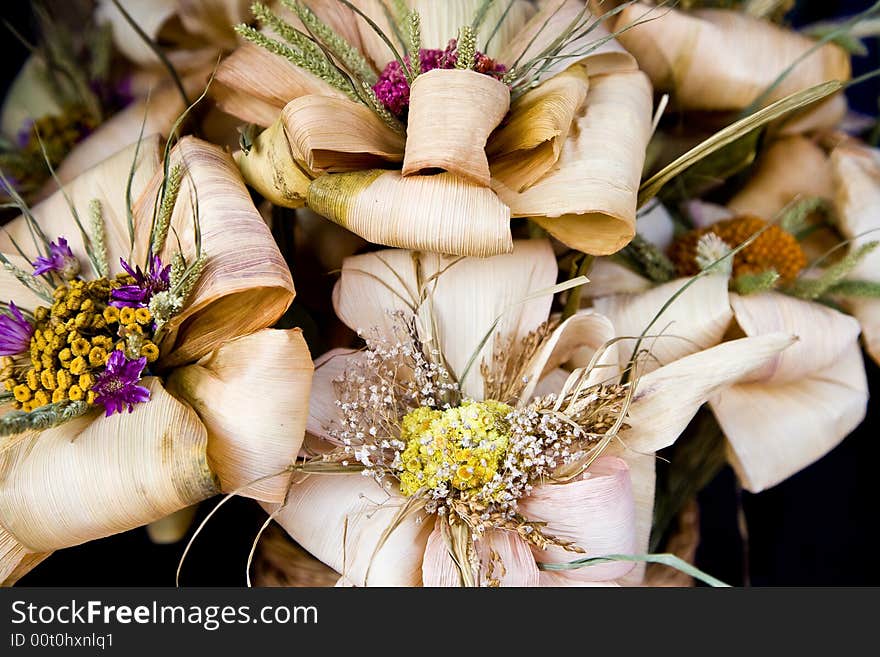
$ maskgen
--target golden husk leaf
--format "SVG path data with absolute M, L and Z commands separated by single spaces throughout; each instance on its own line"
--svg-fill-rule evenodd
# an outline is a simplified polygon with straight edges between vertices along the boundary
M 510 208 L 513 216 L 531 218 L 566 245 L 586 253 L 605 255 L 616 252 L 630 241 L 635 233 L 637 195 L 648 141 L 650 137 L 652 101 L 650 85 L 643 73 L 636 71 L 591 77 L 585 109 L 576 119 L 556 165 L 540 180 L 522 193 L 518 193 L 497 180 L 492 180 L 493 188 Z
M 275 205 L 290 208 L 299 208 L 305 205 L 311 178 L 300 166 L 294 158 L 283 120 L 278 119 L 257 137 L 248 152 L 236 151 L 235 160 L 241 174 L 250 186 Z
M 530 91 L 513 103 L 509 115 L 502 125 L 490 139 L 487 150 L 491 159 L 491 176 L 519 194 L 538 181 L 556 164 L 575 118 L 585 103 L 589 87 L 589 79 L 585 67 L 575 65 L 559 75 Z
M 374 243 L 451 254 L 483 257 L 509 252 L 512 248 L 510 229 L 510 210 L 491 190 L 445 173 L 429 176 L 415 176 L 403 177 L 399 171 L 368 170 L 359 172 L 322 175 L 313 181 L 308 191 L 308 205 L 316 212 Z
M 510 94 L 507 85 L 489 76 L 469 70 L 445 70 L 437 69 L 420 75 L 412 85 L 408 118 L 406 145 L 402 171 L 404 176 L 437 170 L 442 170 L 479 185 L 488 187 L 490 180 L 490 173 L 485 148 L 489 136 L 506 115 L 510 104 Z
M 758 99 L 786 69 L 813 47 L 814 41 L 795 32 L 732 10 L 703 10 L 686 12 L 636 3 L 625 8 L 616 19 L 616 29 L 645 17 L 653 19 L 620 34 L 618 39 L 636 58 L 656 89 L 674 93 L 673 105 L 683 110 L 741 111 Z M 839 46 L 827 43 L 798 63 L 761 103 L 766 105 L 800 90 L 831 80 L 847 80 L 851 76 L 849 55 Z

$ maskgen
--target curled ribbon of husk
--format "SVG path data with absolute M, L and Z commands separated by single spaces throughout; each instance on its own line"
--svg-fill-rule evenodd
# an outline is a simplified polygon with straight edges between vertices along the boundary
M 456 255 L 484 257 L 510 252 L 512 245 L 510 230 L 510 209 L 488 188 L 474 184 L 448 173 L 426 176 L 402 176 L 399 171 L 380 170 L 365 171 L 323 175 L 314 180 L 308 188 L 307 204 L 314 211 L 374 243 Z
M 675 106 L 683 110 L 735 111 L 745 109 L 770 87 L 785 70 L 813 47 L 814 41 L 795 32 L 732 10 L 710 9 L 687 12 L 635 3 L 626 7 L 619 15 L 614 26 L 617 30 L 644 17 L 651 19 L 617 36 L 622 45 L 635 56 L 641 69 L 647 73 L 656 89 L 673 93 Z M 796 92 L 830 80 L 847 80 L 851 76 L 849 55 L 836 44 L 827 43 L 798 63 L 762 102 L 766 105 Z
M 493 78 L 470 70 L 448 70 L 436 69 L 418 76 L 412 85 L 408 118 L 406 147 L 402 171 L 404 176 L 436 170 L 443 170 L 482 186 L 489 186 L 490 172 L 485 148 L 488 137 L 506 115 L 510 105 L 510 94 L 507 85 Z M 438 116 L 443 117 L 442 121 L 437 121 Z
M 539 181 L 521 193 L 507 187 L 502 180 L 492 179 L 493 189 L 510 208 L 513 216 L 531 218 L 555 237 L 572 248 L 596 255 L 606 255 L 616 252 L 630 241 L 635 233 L 637 198 L 647 143 L 650 137 L 652 101 L 650 84 L 644 74 L 635 70 L 591 77 L 585 107 L 575 120 L 568 139 L 563 146 L 558 161 Z

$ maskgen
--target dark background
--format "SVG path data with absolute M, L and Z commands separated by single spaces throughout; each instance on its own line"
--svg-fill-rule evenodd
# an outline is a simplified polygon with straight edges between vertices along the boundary
M 880 539 L 877 523 L 877 467 L 880 462 L 880 444 L 876 439 L 880 418 L 876 405 L 870 406 L 865 422 L 825 458 L 778 486 L 757 495 L 738 493 L 732 472 L 727 468 L 699 495 L 701 536 L 696 565 L 730 584 L 775 585 L 880 585 L 880 563 L 867 558 Z M 174 574 L 184 545 L 153 546 L 142 529 L 57 552 L 19 582 L 24 586 L 173 586 Z M 203 531 L 188 558 L 181 583 L 188 585 L 244 586 L 244 566 L 253 539 L 266 515 L 250 500 L 234 499 L 224 506 Z M 873 4 L 865 0 L 834 2 L 800 0 L 790 17 L 797 25 L 857 13 Z M 26 57 L 26 49 L 7 33 L 1 40 L 3 56 L 0 60 L 0 89 L 3 93 Z M 847 91 L 854 110 L 877 116 L 880 81 L 873 79 Z M 32 32 L 29 3 L 3 2 L 2 17 L 26 35 Z M 876 42 L 871 39 L 869 56 L 854 60 L 854 77 L 880 66 Z M 868 360 L 866 364 L 871 390 L 880 390 L 879 368 Z M 737 524 L 739 503 L 746 519 L 747 539 L 742 540 Z M 197 522 L 214 505 L 214 500 L 201 504 Z

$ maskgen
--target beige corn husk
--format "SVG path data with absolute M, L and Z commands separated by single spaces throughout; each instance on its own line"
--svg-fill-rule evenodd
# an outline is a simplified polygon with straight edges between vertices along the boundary
M 869 242 L 880 239 L 880 186 L 880 151 L 850 140 L 842 143 L 833 150 L 830 157 L 835 203 L 839 218 L 840 230 L 845 237 L 851 240 L 850 249 L 857 249 Z M 845 300 L 847 309 L 860 321 L 867 351 L 876 362 L 880 362 L 880 299 L 851 297 Z M 876 251 L 867 255 L 848 278 L 872 281 L 880 280 L 880 261 Z
M 293 300 L 294 290 L 290 272 L 267 227 L 256 210 L 230 156 L 216 146 L 188 137 L 179 142 L 172 153 L 171 164 L 183 163 L 186 169 L 177 204 L 171 220 L 171 225 L 182 246 L 185 255 L 194 256 L 192 208 L 188 201 L 197 189 L 202 249 L 210 258 L 184 310 L 166 324 L 170 335 L 162 343 L 161 367 L 173 367 L 199 359 L 231 338 L 249 334 L 271 325 L 282 315 Z M 147 242 L 155 197 L 161 184 L 162 172 L 157 172 L 148 189 L 135 206 L 136 241 L 143 249 Z M 177 249 L 177 241 L 169 238 L 163 260 L 170 261 L 172 249 Z
M 746 185 L 727 203 L 728 208 L 736 214 L 751 214 L 770 221 L 795 198 L 817 196 L 830 199 L 832 195 L 830 163 L 824 151 L 811 140 L 801 136 L 791 136 L 773 142 L 762 154 Z
M 422 511 L 400 516 L 406 500 L 393 492 L 387 493 L 372 480 L 359 474 L 324 475 L 298 476 L 298 481 L 292 485 L 287 504 L 276 517 L 277 521 L 297 543 L 341 575 L 344 582 L 359 586 L 417 586 L 421 584 L 421 564 L 431 524 L 424 521 Z M 263 504 L 268 513 L 275 511 L 278 507 Z
M 711 401 L 712 409 L 727 439 L 728 459 L 746 489 L 756 493 L 776 485 L 825 455 L 855 429 L 865 417 L 868 391 L 861 351 L 857 342 L 853 342 L 832 365 L 802 380 L 780 385 L 753 383 L 732 386 Z
M 849 108 L 846 96 L 842 93 L 836 93 L 813 106 L 795 113 L 791 117 L 784 120 L 778 127 L 778 135 L 783 136 L 812 133 L 840 125 L 846 117 Z
M 253 584 L 258 587 L 333 587 L 339 579 L 339 574 L 312 556 L 288 537 L 283 529 L 273 524 L 266 531 L 261 540 L 254 560 L 253 575 Z
M 471 70 L 445 70 L 437 69 L 418 76 L 411 89 L 406 145 L 402 174 L 408 176 L 426 171 L 443 170 L 485 187 L 489 185 L 490 173 L 485 148 L 488 137 L 506 115 L 510 105 L 509 87 L 498 80 Z M 444 117 L 442 121 L 437 121 L 438 116 Z
M 172 150 L 171 162 L 185 162 L 186 174 L 172 220 L 177 239 L 190 262 L 195 256 L 190 185 L 198 187 L 203 251 L 210 256 L 185 310 L 170 325 L 173 333 L 164 345 L 161 366 L 168 367 L 204 359 L 179 375 L 182 380 L 193 381 L 204 425 L 191 407 L 164 391 L 158 379 L 145 379 L 153 394 L 150 402 L 135 406 L 134 413 L 100 417 L 99 410 L 50 430 L 7 438 L 0 450 L 0 523 L 13 539 L 0 555 L 0 572 L 17 577 L 39 561 L 41 553 L 128 530 L 159 519 L 244 480 L 272 475 L 290 463 L 299 450 L 308 387 L 309 357 L 298 331 L 261 331 L 283 313 L 294 295 L 290 274 L 260 215 L 254 208 L 229 156 L 216 147 L 187 137 Z M 112 269 L 119 272 L 118 256 L 129 258 L 125 189 L 135 149 L 133 145 L 75 180 L 65 188 L 81 217 L 88 217 L 88 203 L 95 197 L 101 202 Z M 150 138 L 141 143 L 132 186 L 136 243 L 134 257 L 141 261 L 149 232 L 152 204 L 161 177 L 158 139 Z M 75 254 L 85 263 L 83 244 L 62 194 L 58 193 L 32 209 L 46 234 L 66 236 Z M 31 243 L 23 218 L 18 218 L 0 235 L 0 249 L 12 250 L 11 238 L 26 247 Z M 261 453 L 245 465 L 234 461 L 247 437 Z M 1 287 L 19 300 L 28 295 L 12 290 L 7 279 Z M 287 430 L 286 457 L 281 456 L 282 428 Z M 249 391 L 263 383 L 259 400 Z M 263 497 L 275 499 L 281 496 L 255 489 Z M 283 395 L 279 395 L 279 379 L 283 379 Z M 221 406 L 211 406 L 211 394 Z M 0 280 L 13 278 L 3 271 Z
M 712 409 L 727 438 L 729 459 L 747 490 L 757 492 L 778 483 L 824 455 L 854 429 L 864 418 L 867 400 L 867 382 L 858 342 L 859 325 L 853 318 L 819 304 L 776 293 L 731 297 L 737 321 L 747 336 L 763 336 L 781 331 L 797 333 L 799 341 L 734 385 L 717 392 L 710 401 Z
M 491 138 L 486 151 L 491 158 L 491 176 L 516 192 L 522 192 L 542 178 L 558 160 L 575 118 L 585 103 L 589 87 L 589 79 L 585 67 L 576 65 L 527 93 L 513 104 L 509 115 L 505 122 Z
M 644 374 L 683 357 L 714 346 L 721 342 L 733 316 L 728 299 L 728 277 L 720 275 L 704 276 L 691 284 L 692 279 L 681 279 L 657 286 L 643 293 L 615 295 L 592 300 L 594 309 L 609 319 L 614 326 L 617 335 L 634 338 L 623 342 L 618 347 L 621 369 L 627 367 L 638 337 L 654 318 L 666 302 L 686 285 L 690 285 L 672 305 L 666 309 L 648 332 L 651 337 L 645 339 L 640 347 L 650 349 L 651 357 L 641 364 L 639 371 Z M 574 364 L 581 366 L 586 364 L 584 355 L 574 358 Z M 586 355 L 587 362 L 592 355 Z
M 539 182 L 519 194 L 494 179 L 493 188 L 510 209 L 513 216 L 529 217 L 571 248 L 598 255 L 614 253 L 627 244 L 635 233 L 636 203 L 646 148 L 651 132 L 652 99 L 650 85 L 643 73 L 637 71 L 591 77 L 585 110 L 578 118 L 555 166 Z
M 580 0 L 548 0 L 528 23 L 512 37 L 499 54 L 497 59 L 509 67 L 515 67 L 516 62 L 523 64 L 547 49 L 578 17 L 586 4 Z M 579 38 L 570 41 L 558 54 L 555 59 L 537 79 L 543 81 L 561 72 L 578 61 L 584 62 L 591 76 L 614 72 L 637 70 L 635 59 L 612 38 L 601 45 L 597 44 L 610 36 L 604 25 L 592 21 L 593 29 Z M 597 45 L 590 53 L 584 52 Z
M 647 73 L 656 89 L 673 93 L 673 106 L 681 110 L 708 110 L 721 111 L 745 109 L 770 87 L 781 73 L 814 45 L 814 41 L 797 33 L 731 10 L 704 10 L 685 12 L 637 3 L 626 7 L 617 17 L 616 30 L 645 16 L 657 19 L 637 26 L 618 36 L 621 44 L 635 56 L 641 69 Z M 763 106 L 796 92 L 830 80 L 847 80 L 850 76 L 850 56 L 839 46 L 828 43 L 801 61 L 763 101 Z
M 791 334 L 778 332 L 749 338 L 744 338 L 723 343 L 715 347 L 689 355 L 639 378 L 627 421 L 631 428 L 622 433 L 623 444 L 635 452 L 652 453 L 672 444 L 688 424 L 700 406 L 722 389 L 747 378 L 796 343 L 796 337 Z
M 584 292 L 583 297 L 601 297 L 616 294 L 632 294 L 649 291 L 654 286 L 650 280 L 634 272 L 628 267 L 605 258 L 597 258 L 590 270 L 590 284 Z
M 695 499 L 690 499 L 678 515 L 677 525 L 662 551 L 666 553 L 672 553 L 688 563 L 694 563 L 700 538 L 699 508 Z M 645 586 L 654 587 L 694 587 L 694 580 L 691 576 L 660 564 L 649 564 L 646 569 Z
M 422 48 L 442 49 L 446 47 L 450 39 L 457 38 L 460 27 L 470 24 L 476 12 L 484 0 L 445 0 L 441 3 L 434 0 L 409 0 L 409 6 L 419 12 L 421 19 Z M 523 0 L 496 2 L 489 8 L 477 34 L 477 49 L 494 58 L 498 57 L 503 47 L 520 31 L 535 11 L 531 3 Z M 487 49 L 485 45 L 497 25 L 498 29 Z
M 209 437 L 208 455 L 213 469 L 218 475 L 225 490 L 237 490 L 262 477 L 286 469 L 299 451 L 307 417 L 302 411 L 303 400 L 308 398 L 313 368 L 308 348 L 299 329 L 284 331 L 267 329 L 257 333 L 230 341 L 195 364 L 175 370 L 169 378 L 169 387 L 195 409 L 207 428 Z M 242 492 L 248 496 L 270 502 L 283 501 L 289 476 L 281 475 L 252 485 Z M 276 358 L 281 353 L 296 354 L 296 358 Z
M 246 0 L 120 0 L 120 4 L 152 41 L 162 43 L 177 71 L 188 71 L 194 62 L 192 52 L 201 49 L 209 49 L 215 62 L 220 51 L 234 48 L 237 44 L 236 35 L 232 28 L 235 24 L 249 19 L 250 2 Z M 154 52 L 135 31 L 110 0 L 99 0 L 97 10 L 98 19 L 109 23 L 113 29 L 114 44 L 124 56 L 141 67 L 160 67 L 160 62 Z
M 194 412 L 166 392 L 156 378 L 148 378 L 143 381 L 151 391 L 150 403 L 136 406 L 132 414 L 125 413 L 103 418 L 94 413 L 40 433 L 6 439 L 14 444 L 0 452 L 0 514 L 4 528 L 31 552 L 47 552 L 134 528 L 161 518 L 218 492 L 217 480 L 207 464 L 207 434 Z
M 368 170 L 359 172 L 322 175 L 313 181 L 308 190 L 307 205 L 316 212 L 374 243 L 453 254 L 483 257 L 509 252 L 512 246 L 509 223 L 510 211 L 490 189 L 473 184 L 447 173 L 429 176 L 403 177 L 399 171 Z
M 656 461 L 658 457 L 652 452 L 644 452 L 631 448 L 624 434 L 620 440 L 612 442 L 605 453 L 609 456 L 617 456 L 625 461 L 628 466 L 635 508 L 635 554 L 644 554 L 649 551 L 650 536 L 653 525 L 656 479 Z M 618 580 L 619 584 L 625 586 L 639 586 L 643 584 L 647 564 L 637 563 L 628 573 Z M 694 407 L 692 414 L 697 411 Z
M 7 587 L 14 585 L 17 581 L 45 559 L 50 556 L 52 552 L 42 553 L 31 553 L 10 534 L 0 526 L 0 586 Z
M 260 47 L 248 43 L 239 47 L 220 64 L 210 91 L 218 106 L 226 112 L 243 120 L 267 127 L 271 125 L 288 102 L 305 95 L 316 95 L 345 98 L 344 94 L 307 71 Z
M 190 529 L 199 505 L 192 505 L 183 508 L 165 517 L 150 523 L 145 527 L 150 540 L 155 544 L 167 545 L 176 543 L 183 539 Z
M 550 288 L 556 280 L 557 268 L 551 247 L 546 240 L 517 240 L 512 253 L 496 256 L 490 260 L 468 259 L 457 261 L 429 253 L 419 254 L 418 266 L 423 283 L 439 271 L 445 272 L 428 286 L 429 298 L 420 305 L 412 296 L 418 294 L 416 264 L 411 251 L 387 250 L 348 258 L 344 263 L 341 277 L 333 293 L 334 308 L 338 317 L 352 329 L 367 331 L 378 328 L 383 336 L 395 336 L 394 325 L 387 311 L 404 309 L 416 307 L 420 318 L 421 338 L 425 344 L 436 344 L 442 353 L 450 370 L 459 378 L 495 322 L 499 320 L 462 383 L 463 393 L 477 399 L 483 398 L 483 384 L 478 365 L 484 359 L 490 359 L 498 339 L 512 336 L 519 340 L 539 327 L 549 316 L 552 294 L 528 300 L 529 295 Z M 324 375 L 318 369 L 316 378 Z
M 283 207 L 292 208 L 304 207 L 312 178 L 300 166 L 294 158 L 283 121 L 277 120 L 256 138 L 248 153 L 236 151 L 235 160 L 241 174 L 248 184 L 273 204 Z
M 321 97 L 311 95 L 292 100 L 284 109 L 281 117 L 294 159 L 313 176 L 323 173 L 353 171 L 379 167 L 391 162 L 399 162 L 403 159 L 405 138 L 393 131 L 378 118 L 375 113 L 364 105 L 342 98 Z
M 167 137 L 178 118 L 186 108 L 177 88 L 166 79 L 149 91 L 149 96 L 135 102 L 103 122 L 100 127 L 75 146 L 57 169 L 57 177 L 63 183 L 68 183 L 106 159 L 108 153 L 115 153 L 135 142 L 143 129 L 143 135 L 159 135 Z M 188 76 L 181 81 L 189 95 L 197 95 L 204 89 L 209 70 L 202 70 Z M 55 181 L 48 181 L 41 196 L 46 196 L 57 188 Z
M 4 98 L 0 112 L 0 129 L 7 138 L 14 140 L 30 119 L 39 118 L 34 116 L 35 111 L 40 113 L 40 116 L 57 116 L 63 114 L 63 109 L 58 100 L 58 94 L 47 72 L 45 63 L 37 56 L 31 55 L 25 62 L 12 82 Z

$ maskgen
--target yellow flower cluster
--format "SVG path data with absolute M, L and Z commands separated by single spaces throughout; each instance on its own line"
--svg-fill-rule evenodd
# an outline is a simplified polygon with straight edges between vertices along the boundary
M 94 404 L 95 394 L 92 390 L 97 374 L 105 365 L 112 350 L 124 350 L 129 357 L 145 356 L 150 363 L 159 358 L 159 347 L 152 342 L 152 315 L 148 309 L 118 308 L 109 305 L 111 290 L 134 281 L 129 275 L 119 275 L 113 279 L 102 278 L 91 281 L 73 280 L 55 289 L 53 305 L 49 308 L 42 306 L 34 309 L 35 329 L 30 344 L 30 366 L 16 367 L 12 358 L 6 357 L 0 363 L 0 376 L 7 391 L 13 393 L 16 408 L 29 411 L 51 403 L 83 400 Z
M 475 402 L 466 400 L 461 406 L 442 411 L 423 407 L 413 410 L 404 417 L 402 422 L 401 439 L 406 445 L 401 455 L 400 477 L 401 491 L 407 497 L 423 491 L 449 486 L 460 491 L 476 491 L 491 481 L 498 470 L 509 445 L 508 427 L 505 418 L 513 409 L 508 405 L 494 401 Z

